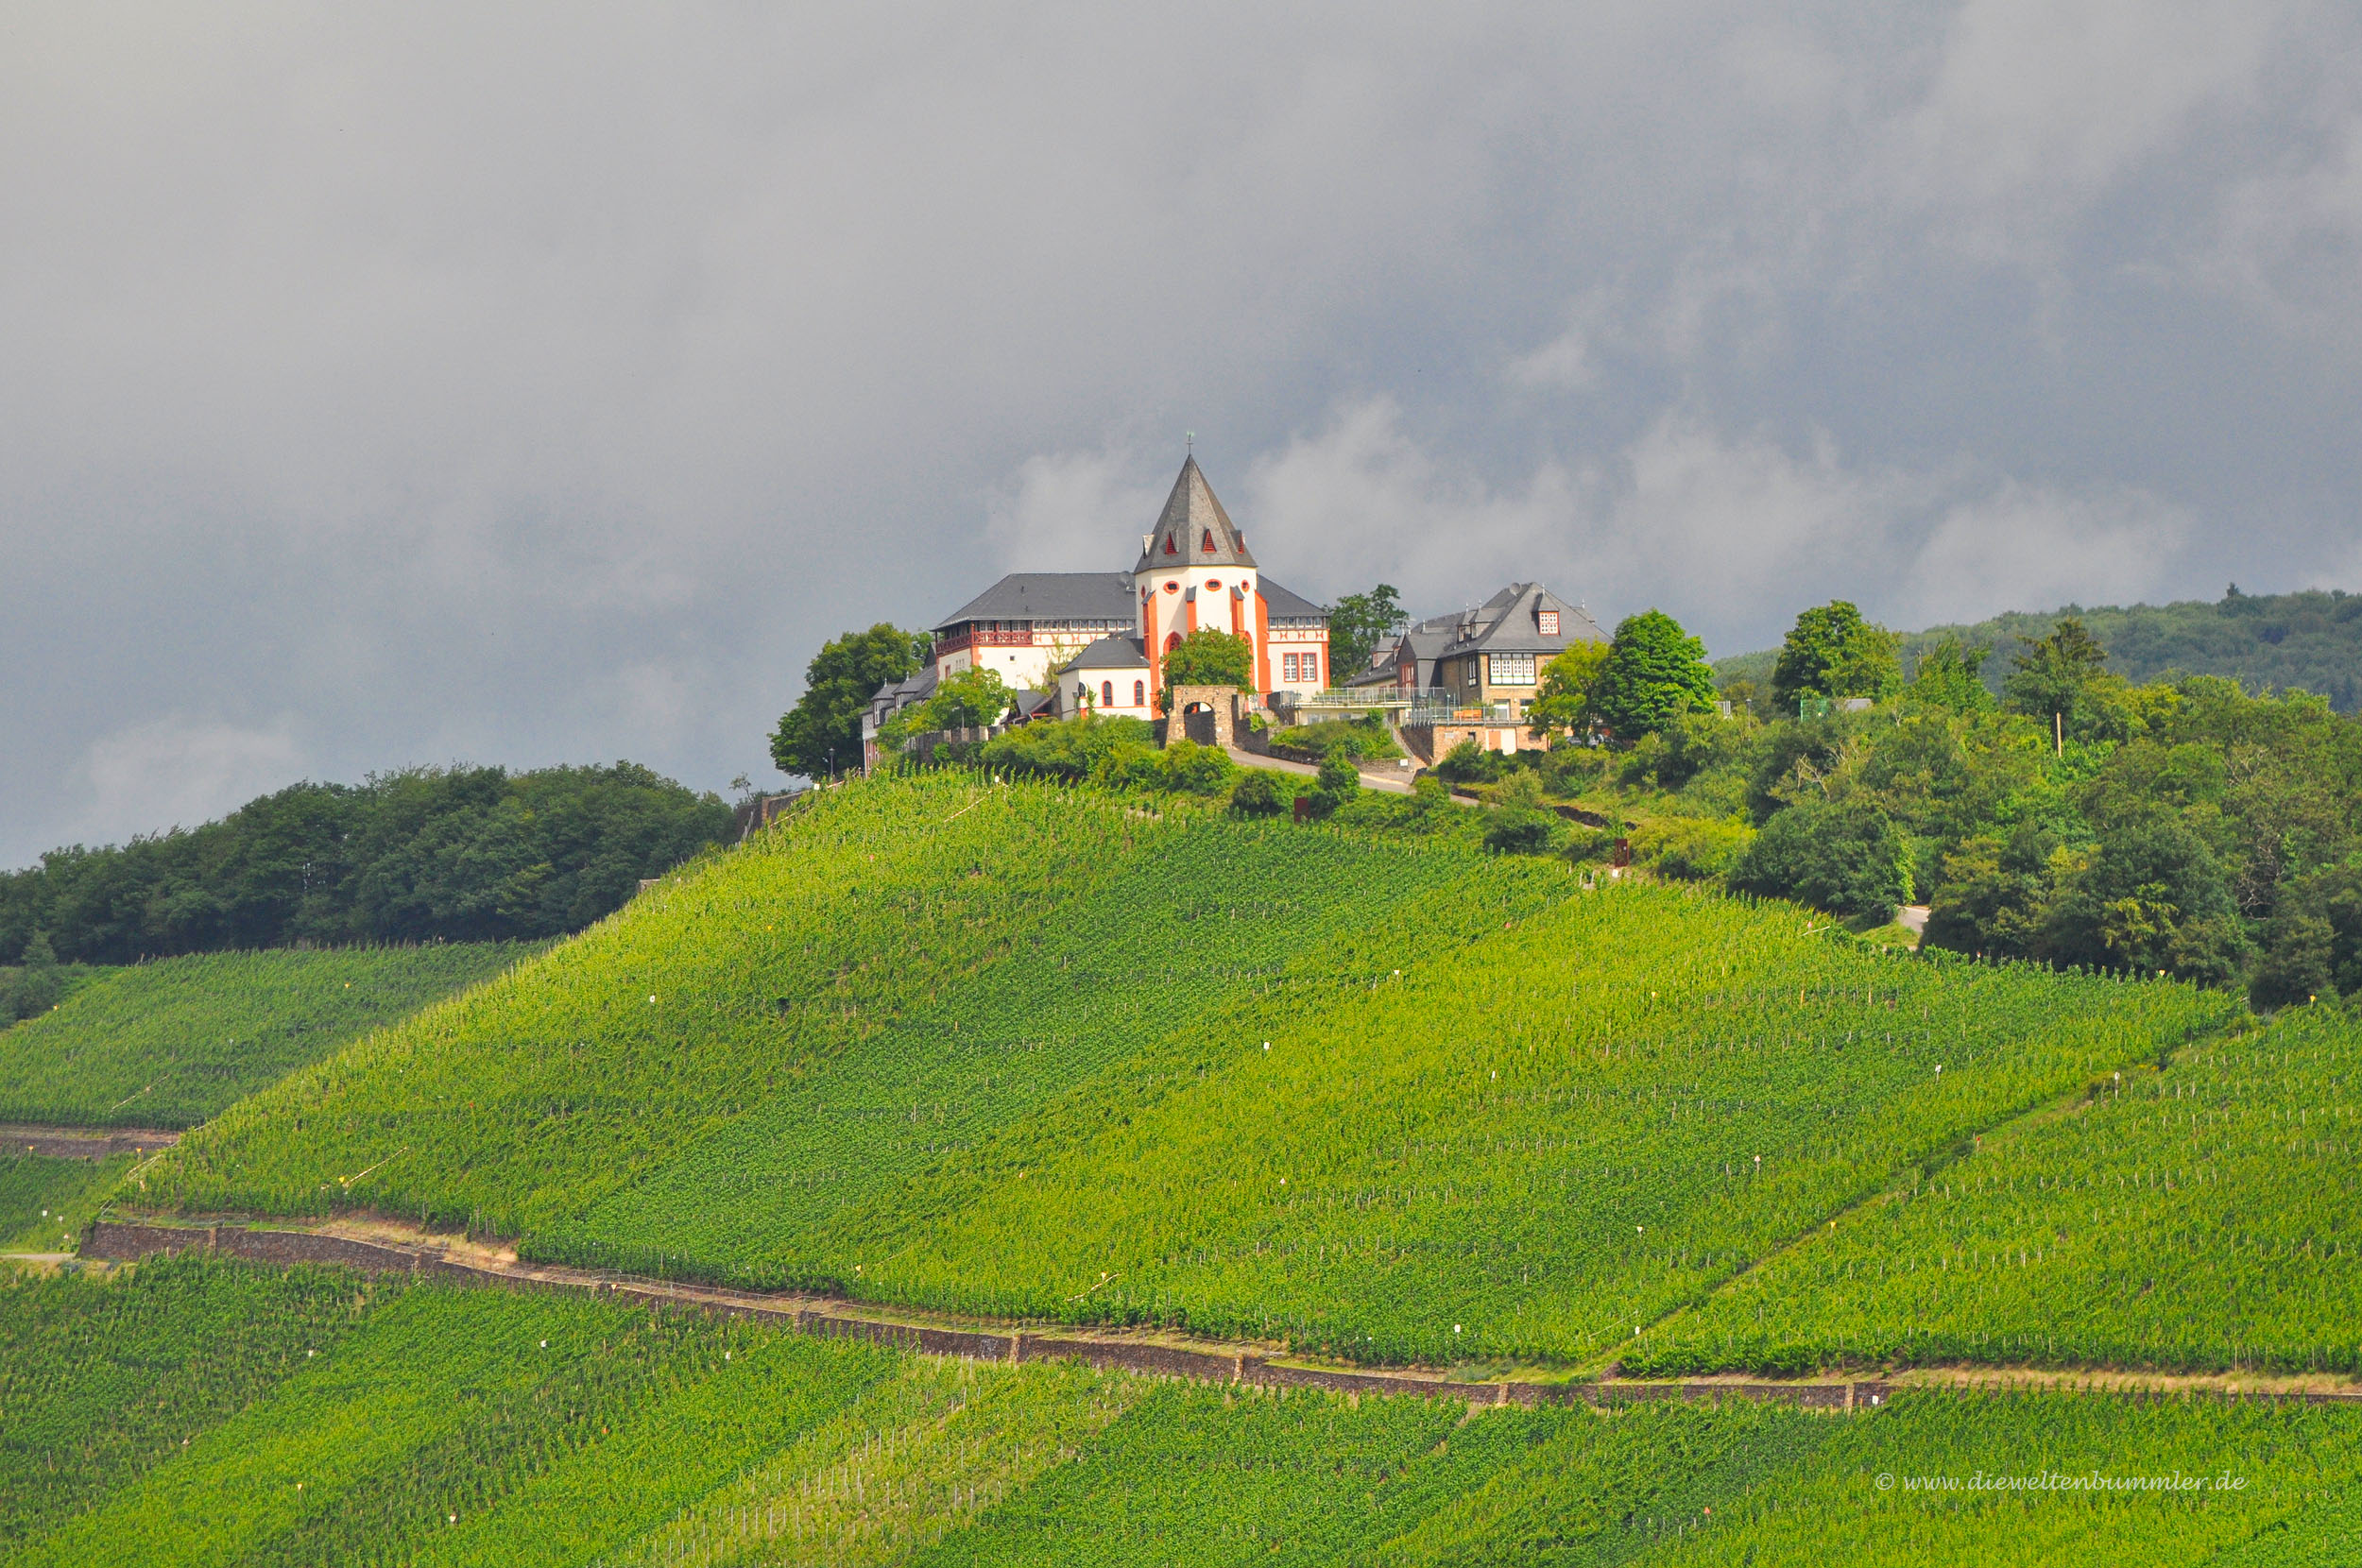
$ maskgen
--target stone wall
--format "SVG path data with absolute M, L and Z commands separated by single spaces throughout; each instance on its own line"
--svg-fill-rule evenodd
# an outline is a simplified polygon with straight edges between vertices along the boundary
M 1316 1389 L 1344 1393 L 1453 1399 L 1474 1405 L 1620 1405 L 1660 1401 L 1714 1404 L 1736 1401 L 1780 1403 L 1833 1414 L 1875 1409 L 1891 1397 L 1895 1387 L 1883 1380 L 1793 1382 L 1742 1380 L 1673 1382 L 1459 1382 L 1419 1372 L 1278 1364 L 1252 1352 L 1073 1334 L 946 1327 L 865 1317 L 831 1304 L 559 1270 L 477 1264 L 421 1248 L 293 1231 L 100 1221 L 88 1227 L 81 1253 L 87 1259 L 122 1261 L 201 1250 L 271 1265 L 333 1264 L 368 1270 L 433 1273 L 514 1288 L 584 1290 L 640 1302 L 656 1310 L 689 1310 L 772 1321 L 808 1333 L 872 1342 L 927 1354 L 1003 1363 L 1066 1359 L 1148 1375 L 1275 1389 Z M 2312 1403 L 2362 1403 L 2362 1390 L 2351 1391 L 2238 1391 L 2222 1397 Z M 2114 1391 L 2142 1398 L 2137 1388 Z

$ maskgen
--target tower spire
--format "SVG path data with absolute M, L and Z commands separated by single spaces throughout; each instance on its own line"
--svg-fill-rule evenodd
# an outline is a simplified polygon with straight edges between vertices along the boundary
M 1254 568 L 1258 565 L 1190 453 L 1187 456 L 1153 532 L 1144 540 L 1144 550 L 1135 569 L 1136 574 L 1174 568 L 1219 565 L 1239 568 Z

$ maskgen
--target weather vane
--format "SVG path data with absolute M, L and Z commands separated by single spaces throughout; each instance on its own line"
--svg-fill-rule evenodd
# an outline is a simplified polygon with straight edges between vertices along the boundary
M 1188 455 L 1193 455 L 1193 432 L 1185 432 L 1185 450 Z

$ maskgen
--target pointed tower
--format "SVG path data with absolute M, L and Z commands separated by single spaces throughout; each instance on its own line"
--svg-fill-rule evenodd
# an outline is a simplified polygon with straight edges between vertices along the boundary
M 1138 631 L 1149 662 L 1151 701 L 1163 685 L 1163 654 L 1193 631 L 1214 628 L 1241 638 L 1250 644 L 1257 690 L 1267 693 L 1272 688 L 1267 652 L 1269 608 L 1262 596 L 1259 568 L 1192 456 L 1186 459 L 1153 532 L 1143 535 L 1141 552 L 1133 572 L 1138 603 Z
M 1191 454 L 1185 460 L 1154 532 L 1142 537 L 1142 554 L 1135 568 L 1135 576 L 1145 576 L 1163 570 L 1205 566 L 1254 569 L 1257 564 Z

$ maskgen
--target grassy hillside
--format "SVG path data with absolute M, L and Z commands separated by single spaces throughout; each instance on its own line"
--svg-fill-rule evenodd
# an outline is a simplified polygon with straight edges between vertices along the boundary
M 184 1128 L 396 1018 L 491 977 L 536 949 L 513 944 L 462 944 L 404 947 L 256 951 L 189 956 L 111 970 L 78 989 L 57 1010 L 0 1032 L 0 1120 L 68 1125 Z
M 2231 1547 L 2249 1564 L 2285 1563 L 2362 1497 L 2362 1412 L 2318 1407 L 1912 1393 L 1852 1418 L 1752 1406 L 1523 1409 L 1169 1384 L 1063 1365 L 941 1361 L 762 1326 L 663 1316 L 599 1298 L 522 1295 L 423 1282 L 401 1289 L 323 1270 L 267 1275 L 220 1264 L 151 1263 L 114 1284 L 54 1279 L 0 1290 L 2 1463 L 16 1562 L 539 1564 L 1347 1564 L 1606 1563 L 2195 1564 Z M 2231 1491 L 2057 1492 L 1967 1489 L 1982 1474 L 2242 1477 Z M 156 1385 L 123 1369 L 184 1355 L 191 1370 Z M 1960 1491 L 1921 1491 L 1924 1476 L 1957 1478 Z
M 758 1285 L 823 1284 L 872 1300 L 1064 1320 L 1169 1323 L 1378 1360 L 1587 1359 L 1652 1349 L 1651 1328 L 1881 1191 L 1948 1169 L 1977 1134 L 2229 1026 L 2236 1005 L 2188 986 L 1880 956 L 1791 908 L 1649 886 L 1584 886 L 1560 863 L 1485 856 L 1459 843 L 1242 823 L 1174 808 L 1154 817 L 1107 795 L 940 776 L 837 791 L 802 820 L 674 881 L 581 939 L 305 1070 L 227 1114 L 143 1174 L 134 1200 L 289 1214 L 364 1205 L 520 1234 L 527 1255 Z M 2292 1317 L 2290 1332 L 2322 1354 L 2351 1337 L 2325 1302 Z M 2188 1331 L 2234 1356 L 2244 1340 L 2228 1299 Z M 1978 1343 L 1994 1357 L 2052 1354 L 2015 1336 Z
M 2270 1028 L 2185 1049 L 2165 1072 L 2138 1066 L 2072 1111 L 2036 1116 L 1991 1134 L 1954 1167 L 1889 1191 L 1838 1226 L 1775 1256 L 1659 1330 L 1631 1364 L 1670 1372 L 1703 1366 L 1802 1367 L 1843 1361 L 1944 1361 L 1999 1355 L 2077 1364 L 2362 1372 L 2362 1329 L 2351 1308 L 2362 1297 L 2361 1111 L 2353 1093 L 2362 1065 L 2362 1026 L 2327 1008 L 2285 1011 Z

